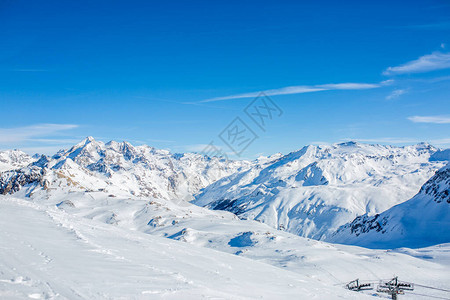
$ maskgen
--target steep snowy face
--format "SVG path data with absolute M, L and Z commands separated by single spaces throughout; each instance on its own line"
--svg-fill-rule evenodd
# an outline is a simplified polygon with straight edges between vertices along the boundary
M 0 172 L 6 171 L 9 170 L 18 169 L 26 166 L 35 161 L 35 159 L 29 155 L 19 150 L 8 150 L 6 151 L 0 151 Z
M 352 220 L 357 216 L 365 214 L 373 215 L 381 212 L 412 197 L 420 187 L 445 162 L 438 160 L 430 161 L 430 156 L 438 150 L 427 144 L 419 144 L 414 146 L 400 147 L 361 144 L 352 142 L 327 146 L 309 146 L 280 158 L 267 166 L 258 166 L 224 178 L 204 189 L 194 200 L 195 204 L 215 209 L 231 211 L 243 218 L 255 219 L 276 228 L 282 229 L 298 235 L 319 239 L 324 239 L 342 225 Z
M 135 147 L 126 142 L 119 143 L 113 141 L 105 144 L 90 137 L 67 150 L 62 150 L 51 158 L 43 157 L 29 166 L 17 171 L 3 172 L 0 177 L 0 194 L 17 192 L 21 186 L 26 186 L 29 197 L 37 189 L 46 189 L 60 193 L 78 191 L 99 191 L 107 193 L 112 196 L 133 197 L 141 197 L 176 200 L 191 200 L 193 195 L 206 186 L 221 178 L 250 167 L 252 163 L 245 161 L 229 161 L 218 158 L 211 158 L 197 154 L 172 154 L 165 150 L 158 150 L 148 146 L 141 146 Z M 25 174 L 39 174 L 39 178 L 35 175 L 26 177 Z M 20 178 L 19 182 L 14 178 Z
M 420 247 L 450 242 L 450 164 L 447 164 L 422 186 L 418 194 L 410 200 L 396 206 L 380 214 L 370 217 L 366 215 L 358 217 L 350 223 L 341 227 L 329 240 L 333 242 L 358 245 L 375 248 L 412 247 Z

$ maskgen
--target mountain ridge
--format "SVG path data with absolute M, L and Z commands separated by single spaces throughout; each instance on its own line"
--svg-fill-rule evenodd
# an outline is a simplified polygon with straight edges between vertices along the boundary
M 59 152 L 53 156 L 43 156 L 25 167 L 0 173 L 0 202 L 2 208 L 21 216 L 16 225 L 2 219 L 13 233 L 17 226 L 33 228 L 20 213 L 23 207 L 35 207 L 41 216 L 50 217 L 56 221 L 48 223 L 49 228 L 59 228 L 61 223 L 68 228 L 68 238 L 73 239 L 73 235 L 83 243 L 87 233 L 94 227 L 102 231 L 89 237 L 92 246 L 100 245 L 98 239 L 109 245 L 98 249 L 110 259 L 111 254 L 118 256 L 125 248 L 118 240 L 129 241 L 129 237 L 139 237 L 139 241 L 156 240 L 144 234 L 187 243 L 179 249 L 207 248 L 274 266 L 286 273 L 296 273 L 332 286 L 342 285 L 356 277 L 368 279 L 389 278 L 394 268 L 402 279 L 436 285 L 436 277 L 440 286 L 445 286 L 448 261 L 448 244 L 422 249 L 375 250 L 336 244 L 310 239 L 291 233 L 289 228 L 280 228 L 267 223 L 224 210 L 213 210 L 193 204 L 189 195 L 199 195 L 214 187 L 234 190 L 238 193 L 241 188 L 249 191 L 248 198 L 287 195 L 291 182 L 297 185 L 291 190 L 304 189 L 315 191 L 332 187 L 332 191 L 346 192 L 348 189 L 336 184 L 349 184 L 348 190 L 360 184 L 371 193 L 382 187 L 385 181 L 391 181 L 390 186 L 404 182 L 417 185 L 417 190 L 426 180 L 425 175 L 443 162 L 428 162 L 436 149 L 423 144 L 405 149 L 396 147 L 373 146 L 362 144 L 351 144 L 317 147 L 305 147 L 288 156 L 278 155 L 249 162 L 231 161 L 194 154 L 171 154 L 166 150 L 115 142 L 105 143 L 85 139 L 73 147 Z M 327 199 L 318 194 L 316 199 L 309 199 L 310 209 L 308 217 L 330 217 L 319 214 Z M 52 247 L 53 239 L 49 244 L 35 243 L 34 234 L 25 235 L 39 251 L 48 252 Z M 269 206 L 281 212 L 290 205 L 281 199 L 267 199 L 278 201 L 275 206 Z M 29 249 L 4 231 L 4 237 L 16 242 L 20 249 Z M 51 255 L 50 259 L 58 259 L 59 264 L 66 262 L 65 256 Z M 332 205 L 335 214 L 347 213 L 343 208 Z M 157 265 L 150 256 L 145 256 L 151 266 Z M 166 245 L 178 249 L 177 244 L 170 241 Z M 395 171 L 381 177 L 385 170 Z M 154 251 L 164 252 L 164 248 L 155 248 Z M 364 210 L 367 206 L 361 205 L 356 209 Z M 312 200 L 320 200 L 317 207 Z M 145 246 L 138 251 L 147 252 Z M 165 239 L 159 239 L 162 246 Z M 351 294 L 358 298 L 363 295 Z M 368 172 L 360 173 L 361 168 Z M 79 257 L 74 253 L 71 258 Z M 431 258 L 421 259 L 426 255 Z M 42 231 L 44 237 L 48 232 Z M 241 209 L 245 213 L 245 205 Z
M 373 215 L 381 212 L 412 197 L 420 187 L 445 162 L 437 160 L 430 161 L 430 157 L 439 150 L 427 143 L 401 147 L 364 144 L 352 142 L 320 146 L 309 145 L 283 156 L 267 166 L 259 169 L 255 168 L 225 177 L 204 189 L 194 200 L 195 204 L 213 209 L 229 210 L 242 218 L 254 219 L 298 235 L 319 239 L 324 239 L 340 226 L 352 220 L 357 216 L 367 213 Z
M 57 198 L 69 193 L 90 193 L 99 192 L 114 197 L 136 199 L 163 199 L 182 203 L 189 200 L 198 205 L 213 209 L 227 210 L 244 219 L 255 219 L 277 229 L 285 230 L 298 235 L 318 239 L 325 239 L 339 227 L 366 213 L 370 216 L 386 210 L 412 197 L 426 180 L 443 164 L 442 151 L 426 143 L 401 147 L 374 145 L 350 142 L 321 146 L 309 145 L 285 155 L 277 154 L 252 161 L 235 161 L 193 153 L 175 154 L 145 145 L 134 146 L 127 142 L 110 141 L 106 143 L 88 137 L 68 149 L 59 151 L 54 156 L 43 156 L 24 167 L 0 173 L 0 194 L 18 193 L 25 197 L 50 197 Z
M 428 246 L 443 243 L 450 241 L 450 233 L 448 229 L 450 225 L 450 163 L 440 169 L 425 183 L 414 197 L 383 212 L 371 217 L 367 215 L 359 216 L 351 222 L 340 227 L 336 232 L 328 241 L 333 242 L 356 245 L 373 248 L 385 248 L 408 247 L 415 248 Z

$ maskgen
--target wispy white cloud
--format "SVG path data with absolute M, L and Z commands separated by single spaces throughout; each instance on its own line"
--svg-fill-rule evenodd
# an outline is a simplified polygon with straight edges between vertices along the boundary
M 394 90 L 387 96 L 386 97 L 387 100 L 391 100 L 397 98 L 406 93 L 406 90 L 402 89 L 398 89 Z
M 440 139 L 435 139 L 430 141 L 431 144 L 437 147 L 444 148 L 449 148 L 450 146 L 450 138 L 442 138 Z
M 412 116 L 407 118 L 409 119 L 409 120 L 415 123 L 425 123 L 444 124 L 450 124 L 450 116 Z
M 311 141 L 307 144 L 312 145 L 316 145 L 320 146 L 325 145 L 331 145 L 332 143 L 324 141 Z
M 428 78 L 421 78 L 407 79 L 406 82 L 411 82 L 416 83 L 414 82 L 425 83 L 438 83 L 444 81 L 448 81 L 450 80 L 450 76 L 438 76 L 440 77 Z
M 207 148 L 208 148 L 209 145 L 207 144 L 192 144 L 194 145 L 189 145 L 178 147 L 181 148 L 184 150 L 191 152 L 201 152 Z M 221 147 L 215 145 L 216 148 L 220 150 L 221 150 Z
M 0 128 L 0 143 L 4 144 L 11 143 L 17 143 L 27 141 L 32 141 L 34 138 L 43 137 L 59 133 L 59 132 L 76 128 L 78 127 L 78 125 L 72 124 L 37 124 L 35 125 L 12 128 Z
M 450 68 L 450 53 L 434 52 L 434 53 L 422 56 L 415 60 L 406 63 L 399 66 L 391 67 L 387 68 L 383 73 L 385 75 L 392 75 L 410 73 L 420 73 L 432 71 L 437 70 Z
M 235 159 L 247 159 L 247 158 L 239 156 L 238 156 L 233 152 L 229 150 L 229 148 L 218 145 L 214 143 L 212 147 L 211 144 L 194 144 L 190 145 L 178 146 L 174 147 L 174 148 L 184 152 L 192 152 L 204 154 L 210 156 L 225 156 L 229 158 L 233 157 Z
M 360 83 L 341 83 L 337 84 L 329 84 L 319 85 L 315 87 L 323 88 L 327 90 L 353 90 L 370 89 L 380 87 L 380 84 Z
M 411 138 L 403 137 L 382 137 L 380 138 L 365 138 L 357 139 L 359 138 L 346 139 L 342 139 L 342 141 L 355 141 L 363 143 L 387 144 L 394 145 L 417 144 L 423 142 L 427 142 L 434 146 L 442 148 L 447 148 L 450 144 L 450 138 L 446 138 L 430 139 L 432 140 L 426 139 Z
M 403 28 L 413 29 L 430 30 L 442 30 L 449 29 L 450 27 L 450 22 L 438 22 L 440 23 L 435 23 L 423 24 L 413 25 L 403 26 Z
M 32 142 L 50 144 L 62 144 L 60 143 L 69 144 L 75 144 L 79 143 L 81 139 L 68 139 L 64 138 L 60 139 L 40 138 L 31 138 L 26 141 Z
M 157 139 L 147 139 L 144 141 L 136 141 L 139 142 L 145 143 L 147 142 L 164 143 L 175 143 L 177 142 L 173 140 Z
M 235 99 L 246 98 L 252 98 L 256 97 L 262 93 L 266 94 L 268 96 L 283 95 L 298 94 L 332 90 L 357 90 L 370 89 L 377 88 L 383 85 L 383 83 L 378 84 L 366 83 L 339 83 L 337 84 L 328 84 L 308 86 L 290 86 L 277 89 L 273 89 L 254 92 L 233 95 L 222 97 L 217 97 L 204 100 L 200 101 L 200 103 L 220 101 Z
M 61 150 L 70 148 L 70 145 L 64 145 L 66 144 L 62 145 L 50 146 L 46 146 L 38 147 L 40 146 L 32 147 L 21 147 L 20 150 L 31 155 L 37 154 L 42 155 L 42 154 L 46 155 L 50 155 L 50 156 L 55 154 L 59 151 Z
M 388 137 L 382 137 L 380 138 L 347 138 L 342 140 L 345 141 L 355 141 L 365 143 L 374 143 L 393 144 L 402 144 L 417 143 L 421 142 L 420 140 L 413 138 L 408 138 Z

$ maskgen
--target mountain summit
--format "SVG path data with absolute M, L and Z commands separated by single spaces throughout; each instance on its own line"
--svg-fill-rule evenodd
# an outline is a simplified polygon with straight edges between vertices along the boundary
M 165 200 L 180 203 L 191 201 L 196 205 L 216 210 L 225 210 L 233 213 L 242 219 L 254 219 L 275 228 L 305 237 L 326 240 L 341 226 L 364 214 L 369 218 L 413 197 L 424 183 L 445 163 L 445 153 L 428 144 L 400 147 L 364 144 L 353 142 L 322 146 L 307 146 L 286 155 L 279 154 L 253 161 L 234 161 L 192 153 L 175 154 L 147 146 L 134 146 L 127 142 L 113 141 L 106 143 L 88 137 L 69 149 L 60 151 L 51 157 L 43 156 L 37 160 L 18 152 L 11 157 L 21 157 L 19 167 L 0 173 L 0 194 L 10 194 L 39 199 L 54 199 L 55 204 L 79 194 L 81 198 L 100 194 L 123 199 L 143 199 L 151 201 Z
M 412 197 L 424 182 L 432 176 L 437 169 L 443 166 L 444 162 L 436 160 L 430 161 L 430 157 L 439 149 L 424 143 L 412 146 L 400 147 L 363 144 L 355 142 L 347 142 L 328 146 L 307 146 L 298 151 L 290 153 L 265 166 L 254 168 L 230 175 L 207 187 L 197 196 L 194 203 L 213 209 L 227 210 L 236 214 L 241 218 L 255 219 L 271 226 L 303 236 L 318 239 L 326 239 L 340 226 L 351 221 L 356 217 L 364 214 L 373 215 L 380 213 Z
M 251 166 L 251 162 L 243 161 L 228 161 L 218 158 L 211 158 L 198 154 L 189 153 L 181 155 L 173 154 L 166 150 L 160 150 L 147 146 L 134 146 L 127 142 L 118 142 L 112 141 L 106 144 L 91 137 L 87 138 L 67 150 L 62 150 L 51 157 L 43 157 L 36 162 L 16 171 L 3 172 L 0 177 L 0 193 L 17 191 L 22 186 L 26 186 L 28 194 L 41 191 L 44 185 L 50 189 L 56 188 L 67 191 L 104 191 L 117 196 L 127 197 L 134 196 L 160 199 L 189 200 L 201 189 L 223 177 L 234 173 Z M 25 179 L 15 183 L 16 189 L 5 189 L 17 176 L 18 172 L 22 174 L 42 174 L 37 176 L 27 176 L 34 179 L 30 183 Z

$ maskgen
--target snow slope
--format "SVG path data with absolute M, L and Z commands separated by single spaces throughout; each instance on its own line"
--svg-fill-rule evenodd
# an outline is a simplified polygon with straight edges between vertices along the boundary
M 438 159 L 430 161 L 430 157 L 438 150 L 427 144 L 420 144 L 413 146 L 399 147 L 363 144 L 351 142 L 327 146 L 308 146 L 296 152 L 292 152 L 265 166 L 257 165 L 249 169 L 223 178 L 204 189 L 192 203 L 218 210 L 227 210 L 236 214 L 241 218 L 255 219 L 271 226 L 302 236 L 318 239 L 324 239 L 331 235 L 340 226 L 351 221 L 358 216 L 366 214 L 370 216 L 384 211 L 412 197 L 426 180 L 446 163 Z
M 189 204 L 184 206 L 165 200 L 159 202 L 111 198 L 97 191 L 90 197 L 75 193 L 64 196 L 58 205 L 51 205 L 53 199 L 37 198 L 32 202 L 0 195 L 0 241 L 0 293 L 0 297 L 23 298 L 27 296 L 46 298 L 92 299 L 103 298 L 216 298 L 235 299 L 251 298 L 286 299 L 303 296 L 307 299 L 362 298 L 361 294 L 345 292 L 343 285 L 356 278 L 374 282 L 397 275 L 403 280 L 443 288 L 450 286 L 450 281 L 447 275 L 450 264 L 450 244 L 417 250 L 401 249 L 395 251 L 373 250 L 350 246 L 338 245 L 307 239 L 271 228 L 264 224 L 250 220 L 240 220 L 228 212 L 212 211 Z M 442 296 L 442 292 L 434 291 L 429 295 Z M 412 296 L 408 299 L 424 299 Z
M 2 245 L 0 249 L 0 298 L 5 299 L 154 299 L 289 299 L 301 297 L 305 299 L 365 299 L 360 295 L 335 286 L 328 286 L 315 279 L 244 258 L 212 250 L 119 228 L 83 218 L 78 218 L 57 209 L 48 210 L 30 202 L 11 198 L 0 201 L 0 238 Z
M 395 206 L 384 212 L 371 217 L 365 215 L 358 217 L 350 223 L 343 226 L 328 241 L 377 248 L 392 248 L 401 246 L 414 248 L 450 242 L 450 164 L 447 164 L 423 185 L 418 194 L 408 201 Z

